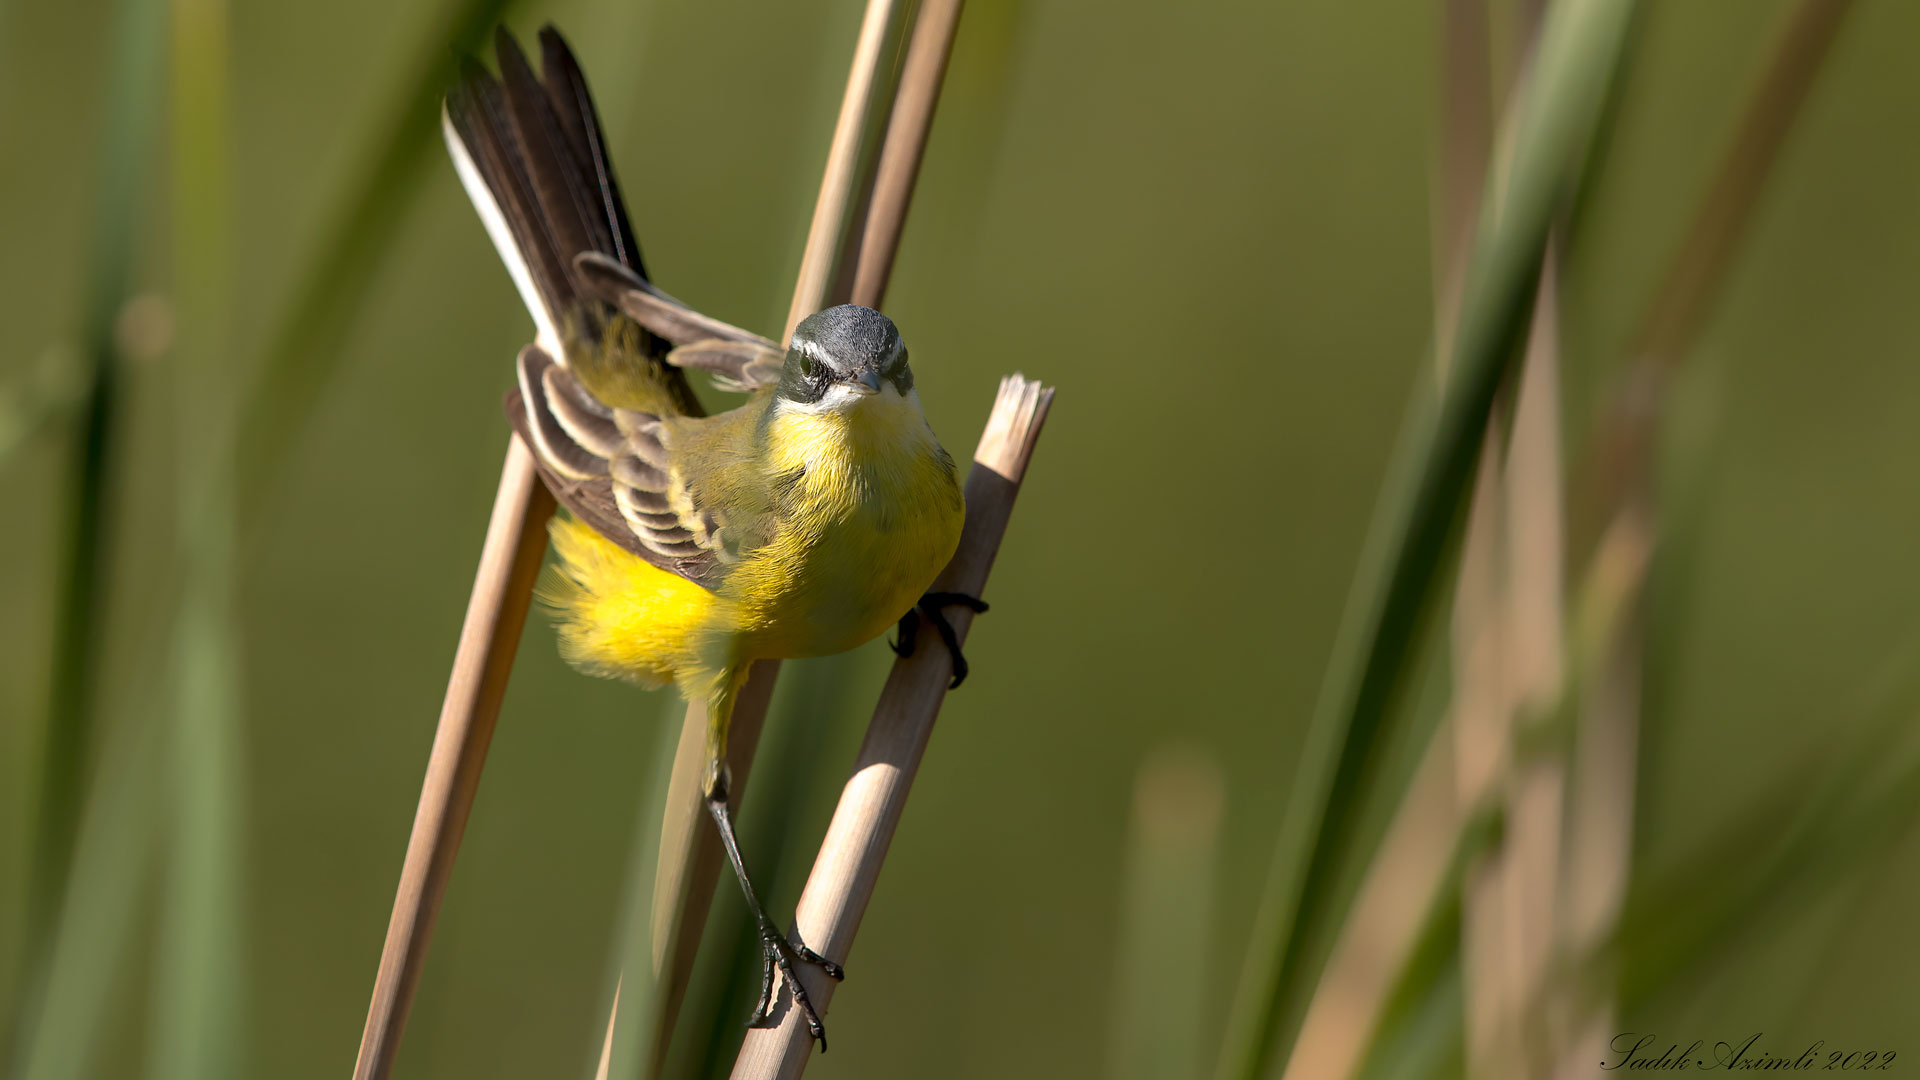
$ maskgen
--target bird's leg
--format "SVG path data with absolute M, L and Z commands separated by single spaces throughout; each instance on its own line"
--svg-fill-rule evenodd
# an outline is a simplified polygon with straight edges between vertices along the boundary
M 792 991 L 795 1005 L 801 1010 L 813 1038 L 819 1041 L 822 1054 L 827 1048 L 824 1026 L 794 968 L 796 961 L 814 964 L 836 981 L 845 977 L 843 968 L 799 942 L 788 940 L 764 913 L 741 856 L 726 792 L 726 771 L 714 768 L 706 796 L 708 809 L 719 830 L 725 851 L 737 877 L 757 927 L 763 953 L 763 982 L 761 994 L 749 1025 L 757 1025 L 767 1018 L 771 1008 L 776 966 Z
M 911 657 L 915 648 L 920 622 L 924 619 L 933 625 L 946 647 L 952 660 L 953 674 L 949 689 L 956 689 L 967 677 L 969 668 L 958 642 L 957 634 L 941 610 L 949 606 L 964 606 L 978 614 L 989 610 L 988 603 L 967 594 L 948 592 L 930 592 L 924 594 L 916 606 L 901 617 L 898 626 L 898 640 L 888 645 L 901 658 Z

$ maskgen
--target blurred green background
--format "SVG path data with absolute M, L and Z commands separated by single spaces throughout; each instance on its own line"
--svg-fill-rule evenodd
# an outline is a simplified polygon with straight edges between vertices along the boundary
M 1383 469 L 1432 332 L 1430 200 L 1439 58 L 1437 5 L 1417 2 L 1151 3 L 1140 0 L 971 0 L 963 21 L 887 306 L 909 343 L 931 422 L 957 456 L 971 448 L 1001 373 L 1018 370 L 1061 387 L 968 650 L 975 674 L 947 706 L 830 1018 L 834 1051 L 810 1066 L 816 1076 L 1081 1076 L 1105 1071 L 1133 790 L 1142 761 L 1169 742 L 1200 749 L 1225 777 L 1204 1008 L 1211 1046 L 1239 970 L 1297 756 Z M 1920 611 L 1920 364 L 1920 141 L 1920 6 L 1859 2 L 1777 165 L 1724 291 L 1668 405 L 1661 507 L 1670 528 L 1654 571 L 1635 866 L 1664 865 L 1698 848 L 1754 797 L 1793 798 L 1813 762 L 1844 741 Z M 438 146 L 429 146 L 324 360 L 332 371 L 242 549 L 245 1076 L 334 1077 L 349 1070 L 506 436 L 499 400 L 530 324 Z M 640 774 L 677 699 L 572 674 L 538 614 L 531 621 L 398 1065 L 398 1076 L 574 1076 L 590 1062 Z M 567 32 L 591 79 L 650 268 L 664 289 L 725 320 L 776 333 L 786 308 L 862 6 L 850 0 L 578 0 L 512 5 L 506 22 L 525 38 L 548 19 Z M 455 3 L 234 4 L 230 8 L 234 374 L 257 367 L 413 86 L 449 65 Z M 1776 0 L 1646 3 L 1564 278 L 1565 443 L 1575 456 L 1787 8 Z M 0 385 L 77 361 L 117 5 L 0 4 Z M 1868 866 L 1674 982 L 1621 1029 L 1909 1052 L 1920 988 L 1920 835 L 1905 829 L 1884 865 Z M 55 424 L 0 466 L 0 971 L 20 964 L 69 440 Z M 165 354 L 125 361 L 125 408 L 115 447 L 99 725 L 110 731 L 160 707 L 150 670 L 171 618 L 176 408 Z M 790 666 L 754 784 L 803 766 L 821 782 L 792 827 L 803 871 L 889 658 L 877 642 L 846 662 Z M 147 1041 L 147 963 L 121 964 L 96 1076 L 134 1075 Z M 169 296 L 165 166 L 142 179 L 135 287 Z M 772 889 L 776 918 L 791 913 L 800 875 L 785 871 Z M 715 919 L 743 919 L 727 885 Z

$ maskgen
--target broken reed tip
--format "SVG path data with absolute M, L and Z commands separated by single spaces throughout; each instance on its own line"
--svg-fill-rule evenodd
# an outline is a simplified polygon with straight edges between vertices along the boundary
M 1051 404 L 1055 390 L 1017 373 L 1002 378 L 993 408 L 975 454 L 975 461 L 1015 483 L 1020 483 Z

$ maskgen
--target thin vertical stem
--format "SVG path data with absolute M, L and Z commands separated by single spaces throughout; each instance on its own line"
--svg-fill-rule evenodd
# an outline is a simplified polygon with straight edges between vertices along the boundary
M 1115 967 L 1106 1075 L 1116 1080 L 1197 1080 L 1203 1069 L 1210 1000 L 1211 927 L 1215 883 L 1219 870 L 1218 832 L 1225 801 L 1224 779 L 1217 759 L 1196 747 L 1168 744 L 1152 750 L 1136 776 L 1121 900 L 1121 929 L 1113 954 Z
M 859 240 L 851 233 L 865 218 L 863 201 L 871 190 L 872 172 L 879 154 L 877 127 L 887 119 L 895 89 L 889 79 L 891 50 L 910 6 L 907 0 L 869 0 L 832 140 L 782 341 L 788 340 L 797 324 L 808 315 L 845 299 L 831 295 Z
M 172 171 L 174 279 L 182 332 L 175 375 L 180 466 L 178 536 L 182 588 L 172 644 L 174 698 L 164 818 L 170 826 L 154 977 L 156 1012 L 149 1039 L 150 1074 L 162 1080 L 218 1080 L 238 1074 L 241 995 L 241 721 L 239 636 L 234 621 L 234 405 L 230 341 L 232 278 L 229 14 L 225 0 L 174 0 L 172 30 Z
M 1851 0 L 1803 0 L 1792 13 L 1744 113 L 1739 128 L 1639 330 L 1626 383 L 1598 428 L 1572 530 L 1572 541 L 1589 553 L 1585 580 L 1619 613 L 1594 645 L 1594 681 L 1581 692 L 1568 809 L 1565 891 L 1569 899 L 1557 930 L 1561 952 L 1569 956 L 1588 956 L 1612 934 L 1624 899 L 1630 860 L 1645 636 L 1642 618 L 1647 569 L 1660 529 L 1653 491 L 1652 460 L 1665 381 L 1688 353 L 1723 284 L 1775 162 L 1851 8 Z M 1560 1004 L 1561 1015 L 1552 1018 L 1566 1029 L 1566 1046 L 1557 1063 L 1560 1076 L 1572 1077 L 1605 1046 L 1614 1022 L 1612 973 L 1602 968 L 1603 991 Z
M 915 20 L 878 167 L 873 197 L 869 206 L 851 294 L 854 303 L 877 308 L 882 306 L 932 125 L 964 0 L 925 0 Z
M 554 511 L 554 499 L 538 478 L 531 454 L 516 436 L 511 438 L 446 692 L 388 928 L 354 1074 L 356 1080 L 384 1079 L 391 1072 L 433 927 L 452 870 L 511 671 L 547 541 L 546 523 Z
M 1545 257 L 1527 355 L 1519 376 L 1511 435 L 1503 447 L 1489 446 L 1489 460 L 1498 462 L 1487 491 L 1497 506 L 1498 533 L 1468 538 L 1485 544 L 1493 565 L 1491 602 L 1478 613 L 1489 631 L 1493 653 L 1461 675 L 1460 696 L 1475 695 L 1485 707 L 1481 737 L 1492 745 L 1491 768 L 1458 793 L 1463 805 L 1473 805 L 1493 791 L 1504 803 L 1507 826 L 1502 844 L 1469 869 L 1463 900 L 1462 942 L 1468 1013 L 1467 1064 L 1473 1076 L 1538 1076 L 1552 1056 L 1536 1030 L 1519 1022 L 1546 991 L 1552 951 L 1565 764 L 1558 749 L 1523 752 L 1518 744 L 1522 727 L 1550 711 L 1562 690 L 1562 549 L 1555 251 L 1551 244 Z M 1470 677 L 1486 681 L 1483 687 L 1465 685 Z
M 158 86 L 164 41 L 165 0 L 121 0 L 118 12 L 108 118 L 102 154 L 82 330 L 84 365 L 64 516 L 53 635 L 53 655 L 27 916 L 29 951 L 52 939 L 52 924 L 62 903 L 92 748 L 97 686 L 109 524 L 108 501 L 119 391 L 114 329 L 118 315 L 129 296 L 141 194 L 149 184 L 149 158 L 162 95 Z M 27 981 L 36 982 L 42 977 L 32 969 L 43 961 L 29 955 Z

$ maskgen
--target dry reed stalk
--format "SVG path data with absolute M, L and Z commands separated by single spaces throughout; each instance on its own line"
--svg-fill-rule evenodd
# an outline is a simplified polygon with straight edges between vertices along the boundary
M 951 656 L 934 634 L 920 634 L 915 654 L 894 664 L 800 900 L 795 921 L 795 936 L 831 959 L 844 963 L 865 911 L 952 676 Z M 982 596 L 1025 472 L 1050 407 L 1054 391 L 1017 374 L 1004 378 L 977 448 L 965 487 L 967 520 L 956 554 L 930 590 Z M 773 1013 L 778 1023 L 748 1030 L 731 1076 L 736 1080 L 790 1080 L 802 1075 L 814 1042 L 792 1001 L 791 988 L 783 983 Z M 815 967 L 802 965 L 799 974 L 816 1009 L 825 1015 L 836 984 Z M 959 642 L 964 643 L 973 620 L 972 612 L 956 607 L 947 614 Z
M 1504 844 L 1492 861 L 1501 925 L 1497 945 L 1500 1012 L 1495 1017 L 1508 1063 L 1522 1076 L 1537 1076 L 1554 1057 L 1536 1030 L 1513 1019 L 1531 1014 L 1550 978 L 1560 865 L 1560 834 L 1566 766 L 1561 753 L 1515 747 L 1524 726 L 1549 712 L 1559 697 L 1563 666 L 1563 504 L 1560 474 L 1555 251 L 1551 246 L 1544 262 L 1532 333 L 1518 388 L 1514 419 L 1499 488 L 1504 505 L 1503 590 L 1500 675 L 1503 712 L 1500 736 L 1510 744 L 1503 756 L 1508 763 Z
M 392 912 L 354 1074 L 356 1080 L 382 1080 L 391 1073 L 432 930 L 473 801 L 546 546 L 546 526 L 555 502 L 536 474 L 532 457 L 516 436 L 511 439 L 455 657 Z
M 1452 824 L 1459 829 L 1489 796 L 1509 767 L 1511 746 L 1506 731 L 1502 661 L 1506 649 L 1501 580 L 1502 512 L 1501 433 L 1491 425 L 1483 443 L 1467 517 L 1450 628 L 1454 689 L 1445 724 L 1434 741 L 1451 740 L 1449 749 L 1429 748 L 1432 756 L 1450 752 L 1454 770 Z M 1504 922 L 1503 895 L 1485 857 L 1479 857 L 1463 870 L 1461 920 L 1462 979 L 1465 993 L 1464 1050 L 1469 1067 L 1499 1060 L 1497 1017 L 1504 1005 L 1496 991 L 1501 958 L 1498 933 Z M 1455 164 L 1456 172 L 1477 168 L 1483 184 L 1443 202 L 1443 213 L 1464 213 L 1467 219 L 1443 236 L 1462 246 L 1450 263 L 1463 269 L 1474 220 L 1495 208 L 1480 201 L 1494 189 L 1486 178 L 1500 176 L 1494 161 L 1512 148 L 1471 126 L 1471 112 L 1460 104 L 1446 111 L 1446 120 L 1463 126 L 1448 133 L 1453 157 L 1464 158 L 1477 148 L 1482 155 L 1477 162 Z M 1491 31 L 1484 8 L 1472 27 L 1467 5 L 1449 5 L 1446 14 L 1450 25 L 1444 40 L 1461 55 L 1448 65 L 1448 82 L 1470 85 L 1471 75 L 1459 69 L 1477 58 L 1484 66 L 1488 110 L 1493 109 L 1494 51 L 1485 41 L 1476 55 L 1467 51 L 1465 36 L 1477 29 L 1483 36 Z M 1450 327 L 1458 303 L 1459 281 L 1441 278 L 1436 324 Z M 1421 913 L 1399 931 L 1403 948 L 1409 952 L 1417 945 Z M 1445 862 L 1427 868 L 1432 885 L 1444 885 Z M 1502 79 L 1511 95 L 1515 86 Z
M 1549 759 L 1518 760 L 1514 744 L 1517 724 L 1551 704 L 1559 682 L 1562 540 L 1559 471 L 1554 246 L 1548 244 L 1525 355 L 1515 378 L 1513 428 L 1504 443 L 1492 431 L 1483 450 L 1482 469 L 1463 549 L 1460 594 L 1454 613 L 1455 701 L 1451 716 L 1457 772 L 1456 811 L 1462 823 L 1491 797 L 1505 803 L 1503 849 L 1483 854 L 1463 874 L 1461 927 L 1466 1010 L 1466 1062 L 1470 1074 L 1492 1078 L 1530 1075 L 1524 1033 L 1512 1019 L 1526 1012 L 1548 975 L 1563 767 Z M 1501 50 L 1514 76 L 1498 79 L 1510 104 L 1525 90 L 1527 59 L 1541 23 L 1542 5 L 1522 4 L 1512 12 L 1508 47 Z M 1503 157 L 1509 147 L 1495 146 L 1492 154 Z
M 1454 687 L 1449 716 L 1454 744 L 1456 814 L 1464 820 L 1464 808 L 1481 804 L 1499 787 L 1511 766 L 1504 684 L 1505 632 L 1500 575 L 1501 512 L 1504 508 L 1497 432 L 1490 430 L 1483 448 L 1465 534 L 1451 627 Z M 1462 881 L 1461 944 L 1465 1008 L 1465 1057 L 1470 1075 L 1499 1080 L 1498 1063 L 1503 1060 L 1499 1018 L 1507 1012 L 1501 942 L 1505 916 L 1497 862 L 1491 855 L 1481 855 L 1465 868 Z
M 1549 976 L 1559 857 L 1558 837 L 1566 767 L 1553 753 L 1522 753 L 1515 744 L 1521 727 L 1548 712 L 1557 699 L 1561 677 L 1561 522 L 1552 257 L 1542 275 L 1533 335 L 1518 391 L 1513 430 L 1504 452 L 1490 439 L 1482 471 L 1486 507 L 1469 524 L 1455 625 L 1456 687 L 1453 715 L 1456 763 L 1456 812 L 1462 821 L 1490 796 L 1505 803 L 1504 844 L 1469 868 L 1463 887 L 1462 927 L 1470 1075 L 1492 1078 L 1536 1075 L 1529 1063 L 1544 1053 L 1516 1018 L 1529 1014 Z
M 1645 643 L 1640 615 L 1649 563 L 1659 533 L 1652 488 L 1652 463 L 1663 388 L 1677 365 L 1688 354 L 1722 283 L 1775 160 L 1850 9 L 1852 0 L 1804 0 L 1793 13 L 1685 238 L 1678 249 L 1635 341 L 1634 366 L 1593 440 L 1594 454 L 1585 470 L 1590 494 L 1573 540 L 1591 546 L 1585 591 L 1594 595 L 1589 606 L 1616 613 L 1593 635 L 1593 684 L 1583 689 L 1575 737 L 1573 789 L 1568 809 L 1565 887 L 1569 898 L 1558 929 L 1558 949 L 1568 958 L 1592 953 L 1610 936 L 1625 895 L 1631 854 L 1641 673 Z M 1575 1077 L 1605 1048 L 1614 1026 L 1612 993 L 1603 992 L 1558 1003 L 1566 1037 L 1555 1075 Z
M 816 204 L 799 275 L 782 340 L 786 340 L 803 318 L 836 302 L 834 292 L 851 293 L 836 281 L 850 254 L 860 246 L 856 229 L 865 216 L 863 202 L 871 194 L 871 169 L 878 160 L 880 147 L 873 145 L 873 130 L 891 108 L 893 86 L 887 80 L 891 57 L 887 45 L 897 39 L 898 29 L 910 5 L 904 0 L 869 0 L 829 152 L 828 163 Z
M 1573 504 L 1570 537 L 1576 556 L 1589 552 L 1610 527 L 1615 510 L 1633 501 L 1628 489 L 1640 481 L 1650 466 L 1654 407 L 1664 381 L 1689 350 L 1740 243 L 1771 168 L 1852 5 L 1852 0 L 1803 0 L 1789 18 L 1775 52 L 1747 106 L 1734 139 L 1717 170 L 1631 344 L 1634 368 L 1590 442 L 1591 452 L 1580 470 L 1582 500 Z
M 1596 665 L 1589 685 L 1582 688 L 1572 750 L 1570 788 L 1565 808 L 1567 849 L 1563 883 L 1565 898 L 1556 928 L 1557 954 L 1567 958 L 1592 956 L 1613 932 L 1626 891 L 1631 860 L 1642 646 L 1639 606 L 1654 542 L 1653 523 L 1645 506 L 1623 507 L 1596 550 L 1583 587 L 1582 610 L 1607 613 L 1593 630 Z M 1612 994 L 1602 993 L 1589 1000 L 1569 990 L 1547 1004 L 1562 1041 L 1552 1075 L 1568 1079 L 1592 1075 L 1592 1062 L 1602 1060 L 1615 1033 Z
M 863 226 L 851 295 L 855 303 L 878 308 L 883 302 L 935 112 L 964 0 L 923 0 L 913 27 L 880 158 L 873 194 Z

